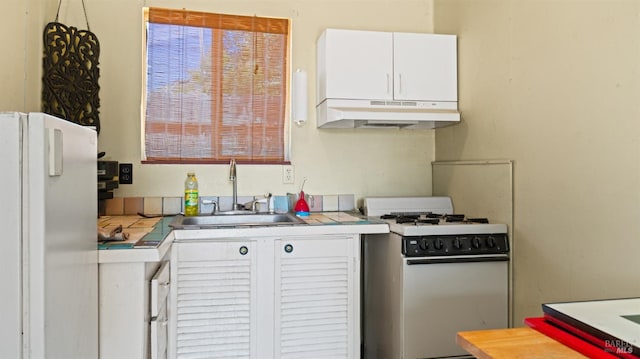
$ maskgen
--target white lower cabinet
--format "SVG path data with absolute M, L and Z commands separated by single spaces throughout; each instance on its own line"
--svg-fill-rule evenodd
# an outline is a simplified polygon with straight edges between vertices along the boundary
M 158 359 L 167 358 L 167 319 L 170 267 L 166 260 L 146 261 L 130 261 L 99 263 L 99 354 L 101 359 L 144 358 Z
M 170 358 L 246 358 L 257 357 L 257 325 L 256 257 L 254 240 L 228 241 L 204 241 L 185 243 L 174 243 L 172 250 L 172 279 L 173 287 L 171 293 Z
M 355 274 L 359 273 L 359 248 L 354 247 L 359 241 L 345 237 L 301 238 L 284 238 L 274 242 L 276 247 L 274 279 L 275 297 L 275 357 L 284 358 L 353 358 L 359 357 L 359 337 L 354 336 L 359 333 L 359 280 Z
M 360 358 L 360 246 L 359 235 L 323 235 L 319 236 L 289 236 L 257 238 L 199 240 L 191 242 L 175 242 L 172 247 L 169 346 L 169 358 L 216 358 L 220 357 L 251 358 Z

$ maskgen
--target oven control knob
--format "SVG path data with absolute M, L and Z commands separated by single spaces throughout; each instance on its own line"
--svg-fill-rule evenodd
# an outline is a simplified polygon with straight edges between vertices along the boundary
M 419 244 L 419 248 L 423 250 L 427 250 L 429 247 L 428 241 L 426 239 L 422 239 Z
M 476 236 L 472 240 L 472 244 L 473 248 L 478 249 L 481 247 L 481 242 L 480 238 Z
M 459 250 L 462 249 L 463 243 L 461 239 L 459 238 L 455 238 L 453 242 L 454 249 L 455 248 Z
M 488 236 L 486 240 L 486 243 L 489 248 L 494 248 L 496 246 L 496 242 L 494 237 L 492 236 Z
M 443 239 L 437 238 L 434 241 L 434 248 L 437 250 L 441 250 L 444 246 L 444 244 L 442 240 Z

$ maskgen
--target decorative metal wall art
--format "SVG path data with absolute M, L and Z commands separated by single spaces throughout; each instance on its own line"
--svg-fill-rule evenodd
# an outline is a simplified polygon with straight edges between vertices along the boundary
M 58 16 L 55 22 L 50 22 L 45 27 L 43 36 L 44 42 L 42 108 L 43 112 L 86 126 L 95 126 L 98 133 L 100 129 L 99 114 L 99 58 L 100 48 L 97 36 L 88 30 L 81 30 L 57 22 Z

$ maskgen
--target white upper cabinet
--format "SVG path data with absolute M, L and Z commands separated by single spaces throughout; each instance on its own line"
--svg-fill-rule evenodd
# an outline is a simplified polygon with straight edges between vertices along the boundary
M 393 95 L 392 81 L 393 55 L 393 48 L 392 33 L 365 31 L 327 29 L 318 44 L 318 56 L 319 102 L 326 98 L 365 99 L 391 99 Z
M 457 56 L 456 35 L 419 34 L 412 33 L 393 33 L 394 100 L 437 101 L 457 101 Z
M 333 29 L 326 29 L 318 41 L 317 66 L 318 83 L 317 100 L 318 105 L 326 99 L 382 100 L 423 101 L 457 101 L 457 41 L 455 35 L 447 35 L 416 33 L 402 33 Z

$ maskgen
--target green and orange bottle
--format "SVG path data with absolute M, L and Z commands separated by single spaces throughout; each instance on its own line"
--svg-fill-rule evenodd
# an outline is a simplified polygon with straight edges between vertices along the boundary
M 199 195 L 198 190 L 198 182 L 194 172 L 189 172 L 185 181 L 184 204 L 184 212 L 185 216 L 198 216 L 198 199 Z

